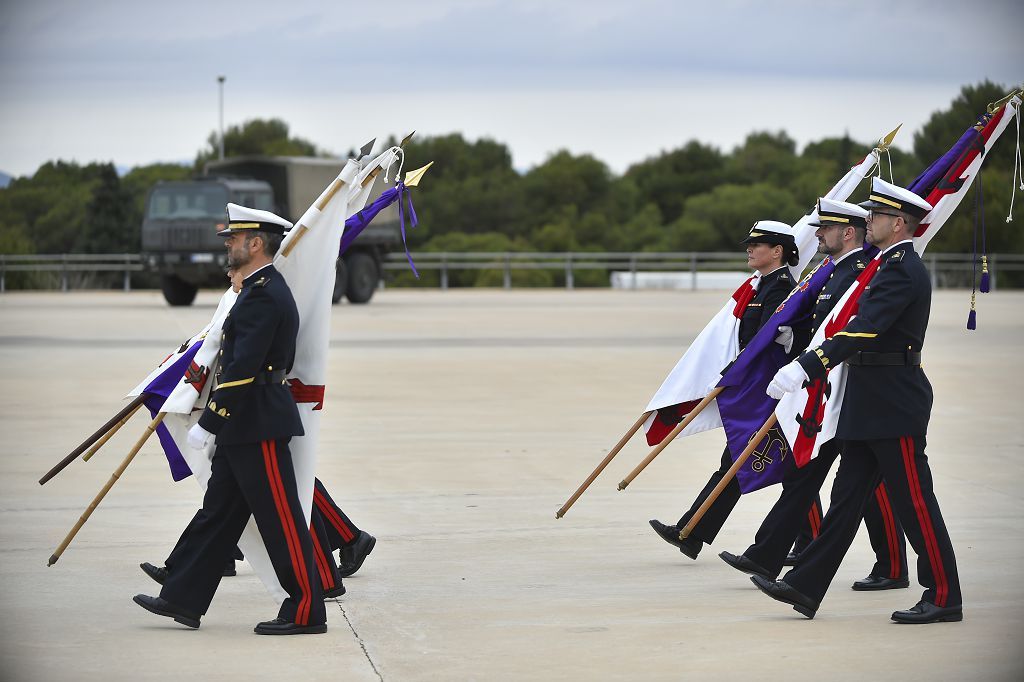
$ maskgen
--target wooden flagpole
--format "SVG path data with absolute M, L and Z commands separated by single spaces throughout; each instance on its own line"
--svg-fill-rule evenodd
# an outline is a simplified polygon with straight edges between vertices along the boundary
M 569 509 L 583 493 L 587 489 L 644 423 L 652 412 L 648 411 L 641 415 L 633 425 L 611 450 L 585 481 L 579 487 L 567 501 L 556 513 L 556 519 L 561 519 Z
M 143 405 L 140 403 L 126 415 L 116 424 L 98 441 L 82 456 L 83 461 L 89 461 L 96 452 L 120 430 Z
M 729 483 L 736 475 L 738 471 L 777 422 L 777 416 L 773 413 L 757 433 L 753 436 L 744 450 L 697 510 L 680 532 L 680 540 L 685 540 Z
M 683 419 L 651 452 L 629 475 L 618 484 L 618 490 L 622 491 L 677 437 L 716 396 L 723 391 L 725 387 L 716 387 L 689 412 Z
M 135 410 L 151 394 L 143 393 L 134 399 L 101 427 L 50 470 L 38 481 L 41 486 L 66 467 L 83 452 L 91 446 L 127 415 Z
M 48 566 L 54 565 L 99 504 L 131 462 L 135 456 L 166 416 L 166 412 L 159 412 L 146 429 L 135 445 L 112 475 L 108 481 L 85 510 L 77 522 L 48 560 Z

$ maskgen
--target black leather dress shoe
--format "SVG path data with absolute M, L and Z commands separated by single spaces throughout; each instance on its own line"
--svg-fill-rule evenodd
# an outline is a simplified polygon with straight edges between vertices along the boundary
M 324 599 L 333 599 L 342 596 L 347 592 L 343 584 L 339 581 L 335 588 L 328 590 L 324 590 L 323 595 Z
M 922 624 L 940 622 L 958 622 L 963 620 L 962 606 L 948 607 L 939 607 L 929 602 L 921 601 L 909 610 L 895 611 L 890 618 L 897 623 L 912 624 Z
M 339 573 L 342 578 L 349 577 L 359 570 L 365 559 L 372 551 L 377 540 L 371 535 L 361 530 L 354 542 L 349 545 L 342 547 L 339 553 L 340 560 L 339 567 Z
M 718 556 L 728 564 L 739 571 L 753 575 L 758 575 L 770 580 L 773 580 L 776 576 L 771 574 L 765 569 L 743 555 L 735 555 L 726 551 L 722 551 Z
M 799 553 L 794 552 L 790 551 L 787 555 L 783 562 L 783 565 L 792 567 L 797 565 L 799 561 Z
M 222 571 L 222 577 L 233 577 L 237 575 L 234 559 L 230 559 L 225 565 Z
M 692 559 L 696 560 L 699 553 L 704 543 L 698 539 L 693 537 L 689 537 L 684 540 L 679 539 L 680 529 L 674 526 L 669 526 L 657 520 L 653 519 L 649 521 L 651 526 L 660 537 L 667 542 L 679 548 L 683 554 Z
M 884 578 L 870 574 L 866 578 L 857 581 L 852 585 L 852 589 L 856 591 L 872 591 L 905 588 L 909 588 L 909 578 L 906 576 L 899 578 Z
M 254 633 L 266 635 L 320 634 L 327 632 L 327 624 L 313 624 L 302 626 L 281 618 L 276 619 L 259 623 L 254 629 Z
M 133 601 L 152 613 L 171 618 L 175 621 L 191 628 L 196 629 L 200 627 L 200 615 L 185 610 L 159 597 L 153 597 L 143 594 L 139 594 L 133 597 Z
M 770 580 L 758 575 L 753 575 L 750 580 L 764 593 L 776 600 L 793 606 L 794 610 L 812 620 L 820 604 L 804 595 L 782 580 Z
M 168 577 L 169 573 L 165 567 L 157 567 L 147 561 L 140 564 L 140 568 L 152 579 L 159 584 L 163 585 Z

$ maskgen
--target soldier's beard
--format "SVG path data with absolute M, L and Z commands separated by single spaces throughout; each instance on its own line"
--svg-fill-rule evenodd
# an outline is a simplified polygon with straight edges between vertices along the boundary
M 235 270 L 239 270 L 250 263 L 252 259 L 252 254 L 241 248 L 228 251 L 227 260 L 228 267 Z

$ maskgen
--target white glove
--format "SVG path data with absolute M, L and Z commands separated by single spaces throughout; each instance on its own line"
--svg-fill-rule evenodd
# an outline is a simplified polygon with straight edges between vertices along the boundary
M 792 328 L 788 326 L 780 326 L 778 329 L 779 334 L 775 339 L 775 343 L 783 346 L 784 350 L 788 353 L 791 351 L 794 337 Z
M 190 447 L 197 450 L 205 450 L 213 435 L 198 423 L 191 427 L 188 433 L 187 440 Z
M 771 398 L 778 400 L 782 398 L 785 393 L 793 392 L 801 388 L 804 382 L 809 380 L 808 376 L 798 361 L 793 361 L 780 369 L 768 385 L 766 392 Z

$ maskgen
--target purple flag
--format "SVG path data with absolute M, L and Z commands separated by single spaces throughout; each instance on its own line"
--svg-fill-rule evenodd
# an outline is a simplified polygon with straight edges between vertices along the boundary
M 965 151 L 978 144 L 984 148 L 984 143 L 978 130 L 973 126 L 968 128 L 952 148 L 927 167 L 907 188 L 924 198 L 936 187 L 943 178 L 955 165 L 958 160 L 964 155 Z M 985 122 L 985 116 L 981 116 L 979 123 Z
M 418 220 L 412 202 L 411 194 L 403 182 L 397 182 L 395 186 L 386 190 L 370 204 L 346 220 L 340 247 L 339 256 L 347 250 L 359 235 L 370 223 L 380 211 L 398 201 L 399 220 L 405 252 L 411 269 L 418 279 L 418 273 L 412 260 L 407 243 L 405 211 L 403 207 L 403 196 L 406 201 L 410 218 L 410 230 L 418 225 Z
M 734 459 L 742 453 L 751 438 L 771 416 L 777 402 L 766 395 L 765 388 L 779 369 L 789 361 L 782 346 L 774 342 L 779 326 L 801 326 L 809 318 L 821 289 L 828 281 L 836 266 L 830 258 L 826 257 L 802 279 L 745 348 L 726 369 L 718 386 L 725 388 L 716 398 L 731 455 Z M 743 494 L 780 482 L 785 469 L 782 463 L 792 454 L 780 430 L 773 428 L 737 473 L 737 480 Z
M 160 411 L 165 401 L 189 370 L 195 355 L 202 342 L 201 340 L 196 342 L 145 387 L 143 391 L 147 396 L 143 403 L 150 412 L 152 418 Z M 193 475 L 173 438 L 163 423 L 157 426 L 156 432 L 168 462 L 173 480 L 178 481 Z

